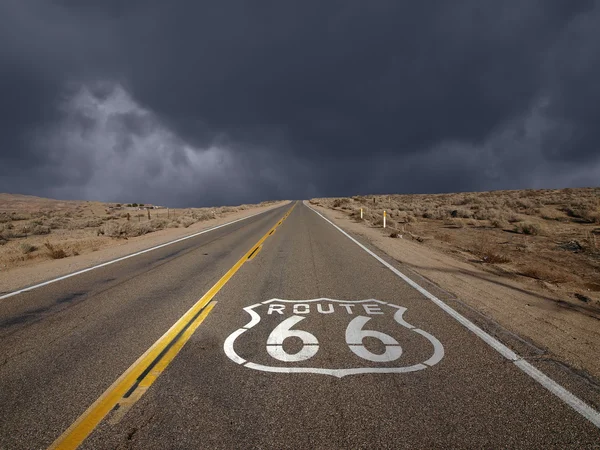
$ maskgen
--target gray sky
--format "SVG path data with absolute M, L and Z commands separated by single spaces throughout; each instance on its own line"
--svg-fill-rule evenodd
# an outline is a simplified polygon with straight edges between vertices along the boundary
M 362 193 L 409 193 L 599 185 L 600 174 L 600 2 L 533 0 L 375 1 L 185 1 L 3 0 L 0 4 L 0 191 L 62 198 L 153 203 L 175 206 L 234 204 L 272 199 L 351 195 Z

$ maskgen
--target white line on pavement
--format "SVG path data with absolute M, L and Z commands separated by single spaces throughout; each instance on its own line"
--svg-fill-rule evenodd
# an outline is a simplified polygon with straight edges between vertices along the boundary
M 270 208 L 270 209 L 223 224 L 215 226 L 211 228 L 162 244 L 112 260 L 84 269 L 50 280 L 31 286 L 0 296 L 0 300 L 14 296 L 41 287 L 81 274 L 118 262 L 161 248 L 167 246 L 174 244 L 223 227 L 248 219 L 275 209 L 276 208 Z
M 363 245 L 327 218 L 304 202 L 306 206 L 360 247 L 412 287 L 432 301 L 464 326 L 471 331 L 506 358 L 511 361 L 520 369 L 576 411 L 600 429 L 600 413 L 591 407 L 522 358 L 498 340 L 483 330 L 425 289 Z

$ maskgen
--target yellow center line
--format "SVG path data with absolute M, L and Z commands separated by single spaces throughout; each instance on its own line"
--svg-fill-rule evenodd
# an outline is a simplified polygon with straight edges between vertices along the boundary
M 111 423 L 117 423 L 131 407 L 153 383 L 178 353 L 212 309 L 216 303 L 210 301 L 251 256 L 255 256 L 264 242 L 283 221 L 290 215 L 296 204 L 295 202 L 279 222 L 270 229 L 224 276 L 213 286 L 160 338 L 135 362 L 66 430 L 56 440 L 49 448 L 54 449 L 74 449 L 78 447 L 107 415 L 112 410 L 119 405 L 111 418 Z

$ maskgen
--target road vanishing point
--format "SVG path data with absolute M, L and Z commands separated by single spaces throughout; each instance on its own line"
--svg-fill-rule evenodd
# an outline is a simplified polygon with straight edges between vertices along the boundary
M 303 202 L 297 201 L 100 267 L 14 293 L 0 293 L 0 449 L 76 448 L 93 449 L 133 448 L 140 449 L 253 448 L 600 448 L 600 414 L 570 386 L 543 369 L 536 360 L 523 357 L 522 343 L 508 344 L 450 295 L 355 236 L 347 234 Z

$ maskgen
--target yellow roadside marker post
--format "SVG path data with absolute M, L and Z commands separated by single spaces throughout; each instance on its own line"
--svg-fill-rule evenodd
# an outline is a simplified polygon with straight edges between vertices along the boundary
M 384 209 L 383 214 L 383 228 L 386 228 L 386 212 Z

